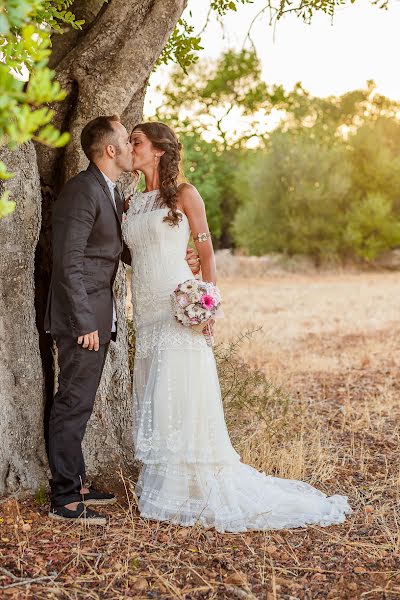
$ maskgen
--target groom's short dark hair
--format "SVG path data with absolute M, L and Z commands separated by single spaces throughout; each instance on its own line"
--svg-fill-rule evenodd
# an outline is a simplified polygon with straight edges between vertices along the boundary
M 112 124 L 114 122 L 120 122 L 120 119 L 118 115 L 112 115 L 110 116 L 100 116 L 87 123 L 83 129 L 81 135 L 81 142 L 82 148 L 87 158 L 90 160 L 101 157 L 105 146 L 109 144 L 117 145 L 116 134 Z

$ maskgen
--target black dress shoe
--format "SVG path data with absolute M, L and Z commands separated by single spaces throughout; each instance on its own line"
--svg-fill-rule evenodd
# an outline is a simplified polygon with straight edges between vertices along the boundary
M 82 502 L 86 505 L 109 505 L 114 504 L 117 500 L 114 494 L 102 492 L 98 491 L 91 487 L 89 487 L 89 493 L 81 494 L 82 498 L 83 498 Z
M 49 518 L 62 521 L 71 522 L 78 522 L 87 525 L 107 525 L 107 518 L 85 506 L 86 505 L 82 502 L 78 504 L 78 505 L 76 510 L 67 509 L 65 506 L 55 507 L 51 508 L 48 514 Z

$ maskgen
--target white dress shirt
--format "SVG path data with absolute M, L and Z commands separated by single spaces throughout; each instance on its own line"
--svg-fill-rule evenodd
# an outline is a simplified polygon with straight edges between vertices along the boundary
M 106 174 L 101 171 L 100 171 L 102 174 L 109 188 L 112 199 L 115 208 L 116 210 L 115 193 L 115 189 L 116 185 Z M 113 304 L 113 308 L 112 327 L 111 331 L 114 332 L 116 331 L 116 327 L 117 319 L 115 302 L 114 297 L 114 295 L 112 300 Z

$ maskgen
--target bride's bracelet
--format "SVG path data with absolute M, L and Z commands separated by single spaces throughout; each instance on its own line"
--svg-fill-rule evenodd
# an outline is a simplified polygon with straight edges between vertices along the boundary
M 210 233 L 198 233 L 194 238 L 194 240 L 200 242 L 204 242 L 211 238 L 212 237 Z

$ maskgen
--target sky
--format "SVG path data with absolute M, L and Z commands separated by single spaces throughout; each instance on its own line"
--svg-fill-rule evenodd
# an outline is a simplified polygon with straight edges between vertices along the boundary
M 379 92 L 395 100 L 400 100 L 400 69 L 397 61 L 400 56 L 400 1 L 390 0 L 390 8 L 386 10 L 379 9 L 366 0 L 356 0 L 355 4 L 339 8 L 332 22 L 329 16 L 322 13 L 316 13 L 309 26 L 293 14 L 286 15 L 274 27 L 269 25 L 267 16 L 260 19 L 252 29 L 252 37 L 262 64 L 262 75 L 267 84 L 282 84 L 287 89 L 291 89 L 296 82 L 300 81 L 306 89 L 316 96 L 339 95 L 347 91 L 365 87 L 367 80 L 374 79 Z M 239 6 L 237 13 L 231 13 L 223 17 L 224 31 L 214 17 L 202 36 L 202 49 L 199 58 L 218 57 L 223 50 L 230 48 L 241 49 L 248 29 L 253 18 L 265 4 L 265 0 L 255 0 L 252 5 Z M 199 31 L 205 23 L 209 2 L 205 0 L 190 0 L 184 15 L 195 25 L 195 32 Z M 162 68 L 152 76 L 145 104 L 145 114 L 151 116 L 161 97 L 155 92 L 155 87 L 168 77 L 168 68 Z

